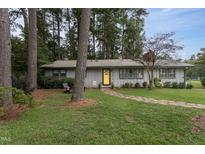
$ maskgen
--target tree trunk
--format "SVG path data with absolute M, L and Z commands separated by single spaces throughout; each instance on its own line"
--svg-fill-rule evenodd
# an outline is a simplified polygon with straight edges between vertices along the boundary
M 57 35 L 58 49 L 58 60 L 61 60 L 61 56 L 60 47 L 60 20 L 58 16 L 57 21 Z
M 93 12 L 93 24 L 92 22 L 93 26 L 92 24 L 93 28 L 93 33 L 92 37 L 94 37 L 92 39 L 93 43 L 92 56 L 92 58 L 95 54 L 95 45 L 96 47 L 95 38 L 95 31 L 94 33 L 95 29 L 95 21 L 96 23 L 95 18 L 95 12 Z
M 55 34 L 55 18 L 53 12 L 52 15 L 52 32 L 53 46 L 53 59 L 56 60 L 57 59 L 56 56 L 56 47 Z
M 150 79 L 149 84 L 149 90 L 152 90 L 153 84 L 153 69 L 151 69 L 151 70 L 150 74 L 151 73 L 150 77 L 149 81 Z
M 25 8 L 21 8 L 21 10 L 24 22 L 24 27 L 23 31 L 25 36 L 24 35 L 25 43 L 28 50 L 28 19 L 27 12 Z
M 90 19 L 91 9 L 85 8 L 86 9 L 82 9 L 80 25 L 79 41 L 78 48 L 77 62 L 76 67 L 75 78 L 74 89 L 72 99 L 73 101 L 77 101 L 84 100 L 84 83 L 86 71 L 86 67 L 88 48 L 89 28 L 90 24 Z
M 29 36 L 28 41 L 29 39 L 28 50 L 28 66 L 27 83 L 27 91 L 30 92 L 36 89 L 37 87 L 37 22 L 36 9 L 29 9 Z
M 0 10 L 0 87 L 11 88 L 12 87 L 11 72 L 11 51 L 10 32 L 10 27 L 8 9 L 4 8 L 3 8 L 1 9 Z M 7 90 L 9 91 L 4 92 L 1 99 L 0 100 L 0 106 L 4 106 L 2 107 L 7 108 L 10 107 L 13 103 L 12 98 L 12 94 L 11 89 Z

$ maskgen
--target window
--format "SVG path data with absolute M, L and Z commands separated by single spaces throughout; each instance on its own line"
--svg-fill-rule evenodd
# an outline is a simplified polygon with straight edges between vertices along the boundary
M 131 68 L 128 68 L 124 69 L 120 69 L 119 72 L 119 78 L 122 79 L 139 79 L 143 78 L 143 69 L 137 69 Z
M 59 77 L 59 70 L 53 70 L 53 77 Z
M 177 69 L 169 68 L 162 68 L 164 69 L 160 69 L 160 75 L 159 73 L 160 78 L 169 79 L 174 79 L 175 77 L 176 72 L 175 74 L 176 70 Z
M 66 77 L 66 71 L 65 70 L 61 70 L 60 73 L 60 77 Z
M 53 77 L 66 77 L 66 70 L 53 70 Z

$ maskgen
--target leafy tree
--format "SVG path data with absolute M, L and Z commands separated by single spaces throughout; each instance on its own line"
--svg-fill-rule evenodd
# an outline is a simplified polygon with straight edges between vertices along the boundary
M 138 59 L 138 55 L 134 55 L 132 58 L 137 61 L 141 63 L 146 69 L 148 74 L 149 80 L 149 89 L 152 89 L 153 83 L 153 73 L 154 69 L 158 64 L 158 60 L 161 59 L 172 59 L 176 51 L 182 50 L 183 48 L 183 46 L 177 44 L 177 42 L 171 37 L 173 37 L 175 33 L 171 32 L 171 33 L 158 34 L 155 36 L 145 40 L 144 45 L 144 51 L 140 56 Z

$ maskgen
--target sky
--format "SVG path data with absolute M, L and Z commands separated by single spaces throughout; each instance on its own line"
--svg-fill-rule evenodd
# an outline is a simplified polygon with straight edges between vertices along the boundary
M 147 17 L 145 19 L 145 33 L 146 37 L 151 37 L 158 33 L 175 32 L 175 40 L 180 43 L 179 44 L 184 46 L 184 50 L 177 52 L 178 58 L 187 59 L 191 57 L 191 55 L 195 54 L 199 52 L 201 48 L 205 47 L 205 9 L 172 9 L 168 8 L 166 9 L 146 9 L 149 13 Z

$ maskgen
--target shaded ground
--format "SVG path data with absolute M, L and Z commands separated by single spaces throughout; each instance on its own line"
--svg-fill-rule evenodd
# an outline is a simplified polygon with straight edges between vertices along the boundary
M 22 105 L 18 104 L 14 104 L 12 107 L 7 110 L 3 111 L 3 113 L 0 117 L 0 121 L 8 121 L 13 119 L 17 119 L 20 113 L 26 111 L 28 109 L 28 105 L 20 104 Z
M 154 104 L 137 103 L 134 101 L 115 97 L 105 94 L 98 90 L 86 90 L 86 96 L 88 99 L 95 100 L 95 104 L 82 107 L 66 107 L 64 104 L 70 100 L 70 95 L 55 91 L 42 100 L 41 99 L 42 107 L 36 106 L 20 113 L 18 119 L 14 119 L 7 122 L 0 122 L 0 144 L 70 144 L 205 144 L 205 130 L 203 129 L 196 133 L 191 130 L 196 126 L 196 122 L 191 120 L 198 115 L 205 115 L 204 110 L 171 106 L 166 106 Z M 44 93 L 48 93 L 46 89 Z

